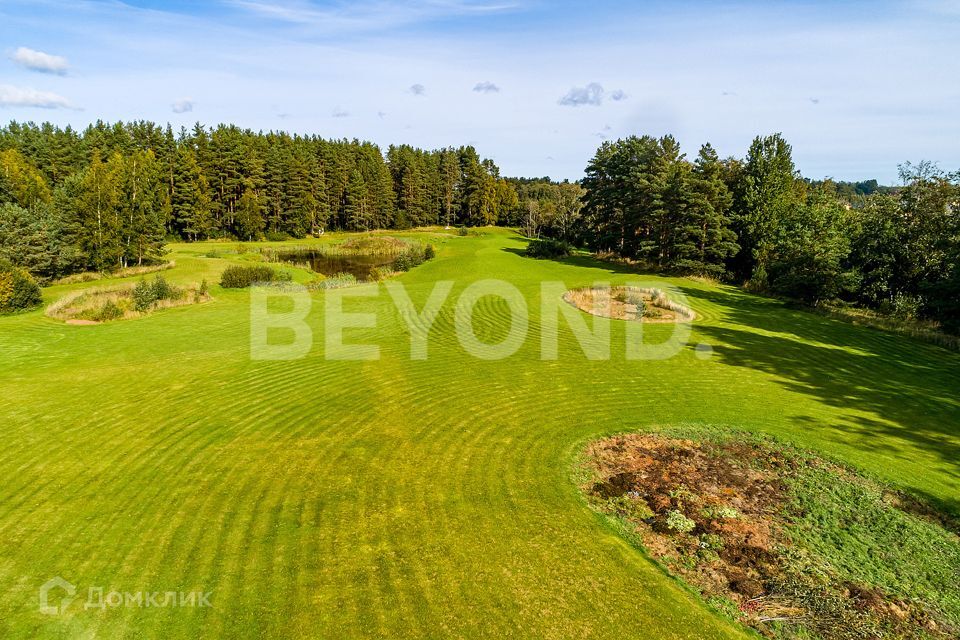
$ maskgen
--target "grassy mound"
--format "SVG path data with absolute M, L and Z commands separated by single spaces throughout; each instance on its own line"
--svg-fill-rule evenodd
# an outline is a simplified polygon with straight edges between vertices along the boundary
M 114 287 L 98 287 L 76 291 L 61 298 L 46 308 L 46 316 L 74 324 L 95 324 L 116 320 L 137 318 L 161 309 L 177 307 L 205 302 L 211 299 L 207 290 L 206 282 L 184 288 L 173 286 L 159 276 L 151 282 L 143 280 L 132 286 Z
M 587 458 L 596 479 L 586 488 L 594 505 L 605 513 L 621 518 L 650 554 L 699 591 L 715 605 L 768 636 L 779 638 L 955 638 L 960 629 L 960 539 L 927 506 L 842 467 L 802 452 L 758 440 L 694 440 L 639 434 L 614 437 L 591 444 Z

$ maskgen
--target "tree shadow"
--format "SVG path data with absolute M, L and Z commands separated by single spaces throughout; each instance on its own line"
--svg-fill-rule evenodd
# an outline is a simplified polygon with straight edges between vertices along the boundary
M 714 356 L 727 365 L 756 369 L 772 375 L 778 384 L 793 392 L 810 395 L 825 404 L 841 410 L 841 423 L 835 426 L 856 436 L 857 447 L 886 456 L 901 456 L 898 443 L 920 447 L 942 460 L 950 476 L 960 479 L 960 403 L 956 394 L 960 388 L 960 356 L 942 348 L 901 336 L 825 318 L 807 312 L 790 309 L 779 302 L 736 291 L 680 287 L 691 301 L 702 300 L 722 308 L 723 318 L 715 322 L 698 323 L 697 330 L 710 338 Z M 956 517 L 960 517 L 960 499 L 926 495 L 922 495 Z M 874 414 L 877 418 L 862 416 L 861 412 Z
M 530 259 L 556 263 L 574 267 L 606 271 L 612 274 L 651 275 L 670 278 L 671 274 L 658 272 L 648 269 L 642 269 L 599 259 L 587 254 L 574 254 L 574 255 L 561 258 L 530 258 Z M 505 247 L 501 250 L 523 257 L 527 257 L 523 248 Z

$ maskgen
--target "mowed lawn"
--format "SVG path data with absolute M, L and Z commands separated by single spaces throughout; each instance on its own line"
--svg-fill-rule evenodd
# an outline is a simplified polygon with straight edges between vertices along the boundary
M 382 358 L 367 362 L 328 361 L 324 356 L 324 293 L 313 293 L 314 349 L 303 359 L 285 362 L 251 361 L 249 354 L 249 293 L 212 288 L 213 303 L 170 310 L 139 320 L 89 327 L 64 326 L 36 312 L 0 321 L 0 637 L 194 638 L 205 637 L 349 637 L 732 638 L 748 635 L 704 607 L 586 507 L 571 476 L 574 459 L 585 441 L 613 432 L 689 423 L 766 432 L 843 460 L 960 514 L 960 355 L 910 339 L 831 321 L 729 288 L 670 278 L 700 315 L 688 345 L 674 358 L 656 361 L 625 360 L 623 324 L 614 323 L 612 360 L 589 362 L 563 322 L 559 360 L 540 360 L 540 281 L 562 281 L 571 287 L 638 279 L 581 257 L 562 264 L 519 256 L 525 241 L 507 231 L 487 230 L 482 237 L 422 236 L 437 245 L 438 258 L 399 278 L 421 305 L 437 280 L 456 280 L 454 291 L 435 323 L 426 361 L 410 361 L 409 332 L 382 285 L 378 297 L 349 301 L 347 310 L 377 313 L 378 329 L 349 331 L 349 341 L 378 343 Z M 501 278 L 521 289 L 531 309 L 530 332 L 522 350 L 503 361 L 483 361 L 468 356 L 456 340 L 453 309 L 458 292 L 478 278 Z M 84 607 L 90 586 L 118 592 L 212 591 L 210 607 Z M 202 257 L 232 244 L 173 246 L 177 268 L 164 274 L 175 282 L 215 281 L 229 259 Z M 58 617 L 39 613 L 38 588 L 55 575 L 77 586 L 77 600 Z M 477 306 L 474 322 L 478 335 L 501 336 L 510 322 L 506 305 L 485 298 Z M 649 340 L 669 334 L 673 326 L 647 328 Z M 46 291 L 48 302 L 65 291 L 85 284 Z M 694 347 L 712 345 L 708 359 Z

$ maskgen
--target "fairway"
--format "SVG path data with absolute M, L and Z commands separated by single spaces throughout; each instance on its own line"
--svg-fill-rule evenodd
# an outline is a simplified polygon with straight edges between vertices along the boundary
M 707 608 L 587 507 L 572 474 L 585 443 L 610 433 L 691 424 L 767 433 L 851 465 L 960 517 L 960 355 L 919 341 L 823 318 L 728 286 L 637 274 L 580 255 L 555 262 L 521 256 L 526 241 L 510 230 L 488 228 L 466 238 L 438 231 L 406 234 L 434 244 L 438 257 L 398 277 L 419 308 L 439 280 L 454 280 L 453 292 L 433 325 L 427 360 L 410 360 L 410 333 L 382 283 L 378 295 L 346 301 L 347 311 L 377 314 L 377 328 L 349 330 L 347 341 L 379 345 L 378 361 L 333 361 L 324 357 L 324 291 L 311 292 L 314 347 L 304 359 L 257 362 L 250 357 L 250 293 L 211 286 L 212 301 L 97 326 L 66 326 L 36 311 L 0 320 L 0 638 L 120 637 L 408 638 L 489 637 L 590 638 L 739 638 L 751 635 Z M 611 360 L 589 361 L 563 320 L 557 360 L 540 359 L 540 289 L 542 281 L 561 281 L 569 288 L 638 281 L 676 287 L 697 315 L 689 342 L 678 355 L 661 361 L 624 358 L 624 324 L 613 321 Z M 499 362 L 470 358 L 456 337 L 453 313 L 458 293 L 483 277 L 501 279 L 520 289 L 531 312 L 527 338 L 517 353 Z M 204 255 L 230 244 L 171 244 L 175 269 L 163 273 L 174 284 L 215 283 L 231 259 Z M 107 593 L 198 592 L 209 594 L 210 606 L 85 606 L 92 587 Z M 476 334 L 491 341 L 503 336 L 511 321 L 506 305 L 484 297 L 473 312 Z M 76 600 L 59 616 L 44 615 L 37 609 L 39 587 L 57 575 L 76 587 Z M 45 288 L 45 305 L 75 289 L 104 283 Z M 644 328 L 652 341 L 674 330 L 667 324 Z

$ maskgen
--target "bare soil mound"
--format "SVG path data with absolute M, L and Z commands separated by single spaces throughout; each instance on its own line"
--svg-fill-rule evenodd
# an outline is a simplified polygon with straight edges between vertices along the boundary
M 960 631 L 960 541 L 950 520 L 936 516 L 930 507 L 810 454 L 756 440 L 697 440 L 638 434 L 619 436 L 593 443 L 587 450 L 587 467 L 593 479 L 583 487 L 593 507 L 622 521 L 651 556 L 703 595 L 708 603 L 769 637 L 841 639 L 866 638 L 957 638 Z

